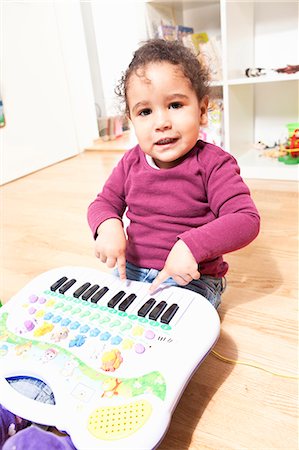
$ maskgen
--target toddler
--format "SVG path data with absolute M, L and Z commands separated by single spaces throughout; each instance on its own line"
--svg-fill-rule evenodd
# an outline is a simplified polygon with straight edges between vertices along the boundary
M 251 198 L 249 190 L 241 177 L 238 165 L 233 156 L 216 146 L 198 139 L 200 127 L 207 125 L 207 115 L 209 100 L 209 76 L 194 54 L 179 42 L 154 39 L 146 42 L 136 51 L 128 68 L 119 83 L 116 92 L 125 102 L 126 112 L 134 128 L 138 144 L 124 155 L 107 180 L 102 190 L 88 208 L 88 219 L 95 241 L 95 252 L 97 257 L 110 268 L 115 266 L 121 279 L 127 278 L 152 283 L 149 290 L 152 294 L 162 282 L 193 290 L 203 295 L 218 309 L 224 287 L 223 279 L 228 269 L 228 264 L 223 259 L 223 255 L 246 246 L 258 235 L 260 222 L 259 214 Z M 123 222 L 125 211 L 130 223 L 125 233 Z

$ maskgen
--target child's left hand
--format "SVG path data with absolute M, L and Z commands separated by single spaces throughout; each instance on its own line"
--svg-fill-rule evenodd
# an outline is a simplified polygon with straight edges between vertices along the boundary
M 178 240 L 173 247 L 169 253 L 164 266 L 156 278 L 151 285 L 150 289 L 150 293 L 153 293 L 158 287 L 162 283 L 168 278 L 171 277 L 180 285 L 186 285 L 192 281 L 200 278 L 200 274 L 198 270 L 198 264 L 196 261 L 187 245 L 181 240 Z

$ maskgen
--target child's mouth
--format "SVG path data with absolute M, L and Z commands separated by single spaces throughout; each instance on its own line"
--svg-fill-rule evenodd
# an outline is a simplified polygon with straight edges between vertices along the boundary
M 168 145 L 176 142 L 177 140 L 177 138 L 165 138 L 161 139 L 154 144 L 158 145 Z

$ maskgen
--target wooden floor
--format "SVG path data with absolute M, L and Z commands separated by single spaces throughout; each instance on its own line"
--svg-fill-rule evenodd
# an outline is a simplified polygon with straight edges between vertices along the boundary
M 298 197 L 296 184 L 291 182 L 257 181 L 250 180 L 249 185 L 262 217 L 261 235 L 247 248 L 226 256 L 230 266 L 227 288 L 220 311 L 222 332 L 215 349 L 232 360 L 249 361 L 275 372 L 291 375 L 296 373 L 298 366 L 297 352 L 298 258 Z M 6 185 L 1 190 L 1 278 L 0 297 L 4 303 L 27 282 L 40 273 L 52 268 L 67 265 L 79 265 L 107 270 L 94 256 L 92 236 L 87 225 L 86 208 L 100 188 L 111 168 L 121 156 L 120 152 L 95 152 L 90 151 Z M 297 380 L 279 377 L 256 368 L 223 362 L 210 354 L 194 375 L 184 393 L 174 413 L 168 433 L 158 450 L 225 450 L 266 450 L 271 449 L 298 450 L 297 410 L 298 404 Z

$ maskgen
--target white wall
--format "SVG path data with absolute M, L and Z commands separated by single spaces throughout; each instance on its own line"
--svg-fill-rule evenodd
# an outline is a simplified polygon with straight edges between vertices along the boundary
M 78 153 L 91 143 L 98 135 L 95 110 L 79 1 L 65 2 L 35 2 L 25 1 L 23 2 L 1 2 L 1 49 L 0 58 L 1 72 L 0 87 L 6 121 L 6 126 L 0 130 L 1 174 L 1 183 L 7 182 Z
M 146 31 L 145 2 L 141 0 L 113 0 L 107 1 L 93 1 L 91 2 L 97 48 L 100 59 L 100 67 L 103 91 L 106 110 L 107 115 L 119 114 L 119 102 L 116 98 L 114 91 L 116 84 L 132 59 L 133 53 L 137 48 L 138 44 L 147 38 Z
M 262 1 L 254 3 L 255 25 L 255 67 L 274 68 L 284 67 L 289 64 L 294 65 L 298 64 L 299 54 L 299 47 L 298 32 L 299 26 L 298 1 L 289 1 L 280 2 L 275 1 L 269 2 Z
M 96 41 L 95 26 L 92 14 L 91 2 L 80 2 L 81 11 L 83 24 L 85 33 L 87 50 L 94 95 L 94 99 L 97 106 L 97 116 L 106 116 L 106 111 L 105 100 L 102 85 L 101 73 L 100 68 L 100 60 L 97 46 Z

